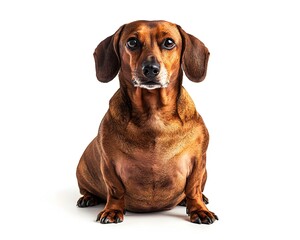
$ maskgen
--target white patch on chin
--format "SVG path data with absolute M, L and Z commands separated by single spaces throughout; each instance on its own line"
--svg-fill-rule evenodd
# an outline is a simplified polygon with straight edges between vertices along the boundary
M 148 84 L 142 84 L 138 87 L 142 88 L 146 88 L 145 89 L 151 90 L 163 87 L 159 84 L 152 84 L 154 85 Z
M 138 81 L 136 77 L 133 81 L 133 83 L 134 87 L 138 87 L 143 88 L 150 90 L 156 89 L 159 88 L 164 88 L 168 87 L 169 83 L 169 82 L 162 84 L 161 83 L 151 84 L 147 83 L 149 84 L 145 84 L 141 83 L 139 80 Z

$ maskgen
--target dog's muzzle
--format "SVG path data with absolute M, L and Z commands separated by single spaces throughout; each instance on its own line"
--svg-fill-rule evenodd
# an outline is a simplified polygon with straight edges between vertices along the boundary
M 133 77 L 133 81 L 132 82 L 134 86 L 134 87 L 138 87 L 147 89 L 151 90 L 159 88 L 166 88 L 168 85 L 167 75 L 164 66 L 161 67 L 157 60 L 154 56 L 150 56 L 144 61 L 143 62 L 141 67 L 142 73 L 142 74 Z

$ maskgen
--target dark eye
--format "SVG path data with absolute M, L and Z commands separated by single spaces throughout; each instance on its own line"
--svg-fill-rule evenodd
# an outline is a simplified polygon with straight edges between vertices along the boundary
M 168 50 L 170 50 L 174 48 L 175 46 L 174 40 L 170 38 L 167 38 L 163 41 L 162 46 L 162 47 Z
M 126 45 L 127 45 L 127 47 L 131 50 L 133 50 L 140 46 L 140 43 L 138 39 L 133 37 L 131 38 L 129 38 Z

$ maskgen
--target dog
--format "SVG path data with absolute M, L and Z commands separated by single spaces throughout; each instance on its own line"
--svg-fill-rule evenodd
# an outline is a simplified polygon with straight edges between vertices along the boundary
M 87 207 L 106 202 L 104 209 L 98 214 L 97 219 L 100 223 L 118 223 L 123 221 L 126 210 L 133 212 L 151 212 L 171 209 L 178 205 L 185 205 L 191 222 L 201 224 L 210 224 L 219 219 L 217 215 L 207 209 L 208 200 L 203 194 L 204 187 L 207 179 L 206 160 L 206 155 L 209 139 L 208 131 L 191 98 L 182 85 L 183 71 L 189 80 L 200 83 L 206 76 L 209 52 L 203 43 L 195 37 L 187 33 L 178 25 L 165 21 L 135 21 L 122 26 L 111 36 L 102 41 L 95 50 L 94 55 L 97 79 L 101 82 L 109 82 L 119 74 L 120 87 L 109 102 L 109 108 L 100 125 L 98 134 L 87 147 L 79 162 L 76 173 L 80 192 L 83 196 L 77 202 L 77 207 Z

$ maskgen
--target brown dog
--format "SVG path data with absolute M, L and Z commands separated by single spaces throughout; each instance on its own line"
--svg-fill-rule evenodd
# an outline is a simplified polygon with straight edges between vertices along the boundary
M 219 218 L 206 208 L 207 198 L 202 194 L 207 177 L 206 166 L 206 154 L 209 138 L 208 132 L 201 117 L 197 112 L 192 100 L 182 85 L 183 69 L 187 77 L 194 82 L 200 82 L 205 78 L 209 54 L 208 50 L 201 41 L 184 31 L 180 26 L 164 21 L 137 21 L 121 26 L 115 34 L 107 38 L 98 45 L 94 53 L 97 79 L 102 82 L 110 82 L 119 72 L 120 88 L 110 100 L 109 109 L 101 123 L 97 137 L 88 146 L 80 160 L 77 170 L 77 177 L 80 191 L 83 195 L 76 204 L 80 207 L 88 207 L 106 201 L 105 209 L 96 218 L 102 223 L 115 223 L 122 222 L 126 210 L 137 212 L 146 212 L 170 209 L 180 204 L 186 205 L 191 222 L 210 224 Z

